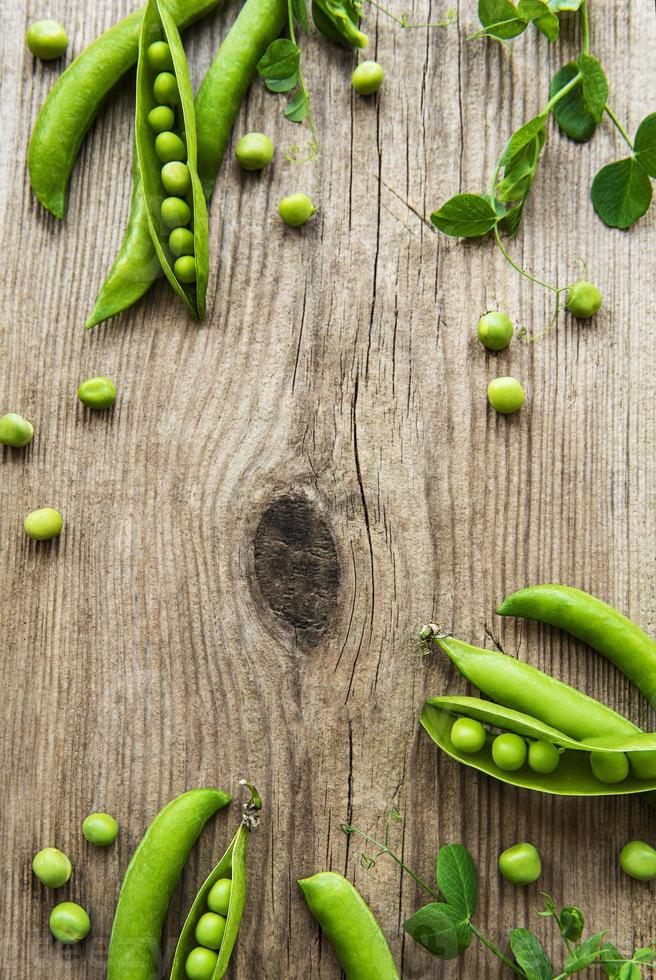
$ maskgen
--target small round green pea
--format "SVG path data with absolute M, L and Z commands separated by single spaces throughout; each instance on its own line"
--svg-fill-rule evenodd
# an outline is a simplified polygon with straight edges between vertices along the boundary
M 206 912 L 199 920 L 195 932 L 195 938 L 199 945 L 215 950 L 220 948 L 223 937 L 225 931 L 226 921 L 225 917 L 212 912 Z
M 178 258 L 174 264 L 173 270 L 176 277 L 180 283 L 186 284 L 190 284 L 196 281 L 197 273 L 195 258 L 189 255 L 185 255 Z
M 534 771 L 543 774 L 548 774 L 554 771 L 558 768 L 560 761 L 560 754 L 554 745 L 546 741 L 539 740 L 529 745 L 528 754 L 528 763 L 530 768 Z
M 26 41 L 28 48 L 32 54 L 42 60 L 54 60 L 64 55 L 68 45 L 68 38 L 64 27 L 59 23 L 50 19 L 44 19 L 31 24 L 26 33 Z
M 170 131 L 163 131 L 157 135 L 155 143 L 155 151 L 158 158 L 163 164 L 174 161 L 182 161 L 186 160 L 187 153 L 184 141 L 176 134 Z
M 376 93 L 381 86 L 384 79 L 384 71 L 381 65 L 371 59 L 360 63 L 354 70 L 352 74 L 352 87 L 359 95 L 370 95 Z
M 13 413 L 7 413 L 0 420 L 0 444 L 22 449 L 32 441 L 34 434 L 34 429 L 32 424 L 20 415 Z
M 584 280 L 580 280 L 568 287 L 567 294 L 566 308 L 576 317 L 580 319 L 586 319 L 591 317 L 597 313 L 602 305 L 602 296 L 600 290 L 593 284 Z
M 172 130 L 175 122 L 175 115 L 172 109 L 168 106 L 160 105 L 152 109 L 148 114 L 147 118 L 149 125 L 153 131 L 159 134 L 168 131 Z
M 167 163 L 162 167 L 161 174 L 162 183 L 166 192 L 171 195 L 184 196 L 189 190 L 191 186 L 191 177 L 188 165 L 186 163 L 177 161 L 172 161 Z
M 516 885 L 526 885 L 537 881 L 541 874 L 542 869 L 540 855 L 537 849 L 532 844 L 524 842 L 515 845 L 503 851 L 499 858 L 499 868 L 503 878 Z
M 492 743 L 492 755 L 494 763 L 501 769 L 505 771 L 514 771 L 519 769 L 524 765 L 527 755 L 527 744 L 519 735 L 512 733 L 504 733 L 497 736 Z
M 172 253 L 178 257 L 186 255 L 193 255 L 195 248 L 194 235 L 188 228 L 178 227 L 171 232 L 169 239 L 169 247 Z
M 48 540 L 59 536 L 62 530 L 63 524 L 63 519 L 60 512 L 52 508 L 42 508 L 31 512 L 27 515 L 24 521 L 24 530 L 33 540 Z
M 244 135 L 239 141 L 235 149 L 235 155 L 242 168 L 248 171 L 254 171 L 261 170 L 271 162 L 274 154 L 274 145 L 270 138 L 264 134 L 256 132 L 252 132 Z
M 81 403 L 90 408 L 98 410 L 102 410 L 110 408 L 115 402 L 117 395 L 116 387 L 112 380 L 107 377 L 101 376 L 87 379 L 80 384 L 77 391 L 77 396 Z
M 643 752 L 633 752 L 628 756 L 632 773 L 639 779 L 651 779 L 656 777 L 656 751 L 647 751 Z
M 465 753 L 475 753 L 479 751 L 484 747 L 486 740 L 486 730 L 480 722 L 475 719 L 463 717 L 457 719 L 452 726 L 450 737 L 454 748 Z
M 187 225 L 191 220 L 191 211 L 187 203 L 180 198 L 173 196 L 164 199 L 161 206 L 161 214 L 162 220 L 165 226 L 172 229 L 181 226 Z
M 69 880 L 72 872 L 72 866 L 69 858 L 59 849 L 52 847 L 42 849 L 36 854 L 32 862 L 32 868 L 35 875 L 46 887 L 54 889 L 61 887 Z
M 640 840 L 635 840 L 625 844 L 620 853 L 620 866 L 626 874 L 640 881 L 648 881 L 656 878 L 656 849 L 645 842 Z
M 157 41 L 150 44 L 147 50 L 146 55 L 147 61 L 152 70 L 158 72 L 169 72 L 173 71 L 173 61 L 170 47 L 166 41 Z
M 514 329 L 512 321 L 506 314 L 496 311 L 489 311 L 479 318 L 477 326 L 477 334 L 480 341 L 488 350 L 499 351 L 506 348 L 512 339 Z
M 187 958 L 185 965 L 185 972 L 189 980 L 211 980 L 218 958 L 217 953 L 212 950 L 199 946 L 192 950 Z
M 87 841 L 95 846 L 104 847 L 111 845 L 117 839 L 119 827 L 116 821 L 110 814 L 103 812 L 97 812 L 87 816 L 83 822 L 82 827 L 83 834 Z
M 168 71 L 161 71 L 155 78 L 153 85 L 153 93 L 155 100 L 159 103 L 173 106 L 178 105 L 180 101 L 180 97 L 178 85 L 175 75 Z
M 520 382 L 512 377 L 500 377 L 490 381 L 487 390 L 488 399 L 491 406 L 498 412 L 502 414 L 510 414 L 519 410 L 523 405 L 525 398 L 525 392 Z
M 287 226 L 296 227 L 304 225 L 313 214 L 317 213 L 310 198 L 305 193 L 295 193 L 284 198 L 280 201 L 278 209 L 280 216 Z
M 74 902 L 65 902 L 55 906 L 51 912 L 49 922 L 50 930 L 55 938 L 65 944 L 74 944 L 84 939 L 90 931 L 91 923 L 88 915 L 84 908 Z
M 227 916 L 232 886 L 232 880 L 227 877 L 222 879 L 218 879 L 210 891 L 207 898 L 207 906 L 211 911 L 223 916 Z
M 597 780 L 604 783 L 611 784 L 618 783 L 624 780 L 629 774 L 629 764 L 627 756 L 623 753 L 619 752 L 615 753 L 593 752 L 590 755 L 590 764 L 593 774 Z

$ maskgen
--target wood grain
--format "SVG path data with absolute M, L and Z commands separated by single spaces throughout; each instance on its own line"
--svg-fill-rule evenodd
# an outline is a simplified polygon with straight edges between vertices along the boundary
M 35 63 L 22 44 L 29 21 L 47 12 L 39 4 L 1 0 L 3 142 L 0 157 L 3 274 L 0 320 L 1 411 L 20 411 L 34 421 L 38 437 L 27 451 L 3 450 L 0 523 L 3 850 L 2 977 L 55 976 L 60 980 L 102 977 L 113 905 L 129 855 L 155 812 L 176 793 L 204 783 L 237 792 L 239 776 L 257 783 L 267 807 L 261 830 L 251 843 L 252 892 L 230 976 L 328 980 L 340 976 L 338 964 L 308 914 L 294 880 L 326 866 L 348 874 L 377 911 L 406 978 L 481 978 L 503 975 L 479 945 L 459 963 L 437 962 L 402 935 L 401 922 L 422 900 L 413 883 L 382 858 L 373 871 L 360 868 L 361 845 L 339 830 L 345 820 L 382 834 L 390 806 L 398 806 L 406 822 L 395 832 L 403 858 L 428 878 L 438 844 L 463 840 L 472 849 L 481 869 L 480 925 L 500 942 L 511 925 L 530 924 L 553 950 L 553 931 L 533 914 L 538 888 L 518 891 L 498 879 L 499 849 L 525 838 L 545 856 L 541 886 L 562 902 L 580 901 L 592 930 L 607 929 L 625 951 L 653 938 L 653 891 L 618 874 L 617 851 L 628 838 L 653 839 L 654 818 L 637 799 L 562 799 L 519 792 L 465 770 L 437 751 L 417 726 L 424 696 L 465 690 L 450 665 L 422 657 L 414 636 L 433 617 L 474 643 L 495 643 L 595 695 L 649 728 L 655 721 L 623 677 L 590 651 L 549 629 L 499 621 L 493 608 L 509 591 L 531 582 L 555 580 L 588 588 L 656 632 L 656 346 L 654 344 L 654 211 L 629 233 L 608 231 L 595 218 L 587 195 L 595 171 L 623 153 L 617 134 L 605 126 L 583 149 L 552 134 L 515 252 L 532 270 L 562 284 L 578 275 L 578 258 L 604 290 L 604 310 L 589 324 L 562 316 L 554 334 L 498 355 L 484 355 L 472 330 L 482 310 L 499 307 L 533 330 L 549 318 L 545 295 L 520 280 L 489 243 L 466 245 L 435 235 L 422 219 L 457 190 L 484 188 L 507 135 L 544 103 L 549 77 L 576 50 L 574 27 L 552 48 L 534 32 L 521 39 L 511 53 L 490 42 L 466 42 L 476 25 L 475 3 L 460 3 L 457 24 L 448 30 L 403 32 L 368 9 L 371 52 L 388 76 L 379 97 L 369 101 L 351 97 L 349 75 L 355 59 L 313 36 L 302 42 L 323 153 L 311 166 L 286 163 L 283 153 L 299 132 L 282 118 L 279 100 L 254 85 L 235 131 L 268 131 L 280 149 L 268 173 L 244 174 L 226 160 L 211 210 L 212 278 L 207 323 L 190 322 L 166 286 L 159 284 L 138 307 L 92 333 L 82 330 L 92 301 L 115 254 L 129 207 L 132 93 L 129 79 L 120 86 L 86 141 L 72 181 L 69 214 L 62 226 L 46 215 L 32 198 L 26 173 L 27 134 L 60 66 Z M 265 599 L 257 576 L 254 539 L 265 512 L 278 499 L 304 500 L 334 543 L 339 585 L 311 642 Z M 651 3 L 592 4 L 593 47 L 608 70 L 614 107 L 632 131 L 654 105 L 656 21 Z M 62 950 L 47 938 L 52 895 L 32 879 L 30 861 L 37 848 L 57 844 L 74 862 L 75 874 L 65 893 L 91 910 L 94 933 L 83 946 Z M 227 844 L 238 819 L 237 806 L 219 815 L 195 849 L 168 918 L 166 952 L 205 872 Z M 70 57 L 131 7 L 127 1 L 54 0 L 46 14 L 63 20 L 71 37 Z M 232 3 L 186 35 L 195 85 L 236 11 Z M 526 382 L 527 408 L 516 418 L 495 417 L 486 407 L 485 386 L 494 373 L 512 373 Z M 62 509 L 66 531 L 57 543 L 31 544 L 20 529 L 26 511 L 46 504 Z M 90 374 L 109 374 L 120 388 L 114 411 L 93 416 L 75 398 L 77 383 Z M 79 833 L 84 816 L 97 807 L 114 813 L 122 826 L 118 845 L 107 852 L 91 849 Z M 319 215 L 299 233 L 284 229 L 274 213 L 283 194 L 303 189 L 319 204 Z M 416 21 L 444 15 L 442 6 L 415 2 Z

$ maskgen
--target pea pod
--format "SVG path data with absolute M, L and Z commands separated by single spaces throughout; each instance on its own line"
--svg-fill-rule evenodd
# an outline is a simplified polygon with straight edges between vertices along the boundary
M 232 882 L 224 932 L 218 951 L 218 957 L 210 980 L 218 980 L 226 973 L 237 937 L 245 905 L 247 890 L 247 875 L 246 858 L 250 833 L 259 823 L 262 801 L 256 789 L 243 779 L 240 783 L 249 789 L 252 798 L 244 805 L 241 824 L 223 856 L 201 887 L 184 924 L 177 945 L 169 980 L 186 980 L 185 965 L 190 954 L 199 944 L 195 936 L 199 920 L 208 910 L 208 896 L 219 879 L 231 878 Z
M 550 624 L 566 631 L 587 643 L 617 666 L 638 688 L 652 706 L 656 708 L 656 642 L 634 623 L 619 612 L 596 597 L 576 588 L 554 584 L 543 584 L 523 589 L 506 598 L 496 611 L 501 616 L 519 616 Z
M 230 795 L 213 788 L 191 790 L 179 796 L 162 809 L 152 822 L 131 859 L 124 877 L 114 918 L 107 959 L 107 980 L 155 980 L 158 975 L 161 934 L 170 899 L 191 849 L 209 818 L 231 801 Z
M 29 143 L 28 162 L 31 185 L 39 202 L 59 219 L 63 219 L 66 208 L 66 194 L 72 170 L 84 137 L 109 93 L 123 75 L 136 62 L 143 10 L 137 10 L 96 38 L 71 64 L 61 75 L 51 90 L 38 115 Z M 168 7 L 173 18 L 182 29 L 217 7 L 219 0 L 169 0 Z

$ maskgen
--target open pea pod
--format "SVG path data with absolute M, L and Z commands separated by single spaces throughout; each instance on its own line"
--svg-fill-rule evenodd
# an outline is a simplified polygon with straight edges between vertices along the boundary
M 186 58 L 177 26 L 163 0 L 149 0 L 144 12 L 139 44 L 139 55 L 137 71 L 135 132 L 137 156 L 136 162 L 144 201 L 146 205 L 148 226 L 153 244 L 163 271 L 173 288 L 197 320 L 204 317 L 209 267 L 207 207 L 197 169 L 197 136 L 193 95 Z M 176 129 L 186 144 L 187 160 L 192 184 L 185 200 L 191 210 L 196 276 L 194 283 L 182 283 L 174 272 L 175 260 L 168 246 L 169 230 L 165 227 L 161 217 L 161 204 L 167 196 L 161 180 L 162 165 L 155 151 L 156 136 L 148 122 L 148 113 L 159 104 L 152 89 L 158 72 L 149 65 L 146 53 L 152 43 L 163 40 L 168 43 L 173 63 L 173 70 L 178 86 L 180 102 L 177 108 Z
M 251 831 L 258 826 L 262 801 L 256 789 L 243 779 L 240 783 L 249 789 L 251 797 L 243 807 L 242 822 L 224 854 L 201 887 L 184 924 L 177 944 L 169 980 L 186 980 L 187 974 L 185 967 L 189 956 L 199 945 L 195 934 L 200 918 L 208 912 L 208 896 L 214 886 L 220 879 L 231 878 L 232 884 L 226 918 L 225 929 L 210 980 L 220 980 L 226 973 L 237 937 L 245 905 L 247 890 L 247 870 L 246 861 L 248 842 Z

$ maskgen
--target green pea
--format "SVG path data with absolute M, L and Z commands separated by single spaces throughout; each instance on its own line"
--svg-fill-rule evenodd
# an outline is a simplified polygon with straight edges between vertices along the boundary
M 506 348 L 512 339 L 514 329 L 512 321 L 506 314 L 496 311 L 489 311 L 480 318 L 477 325 L 477 334 L 480 341 L 488 350 L 499 351 Z
M 159 134 L 166 131 L 170 131 L 173 127 L 175 122 L 175 115 L 172 109 L 167 106 L 161 105 L 152 109 L 148 114 L 147 119 L 150 126 L 153 131 Z
M 642 752 L 634 752 L 629 754 L 629 760 L 632 773 L 639 779 L 651 779 L 656 778 L 656 752 L 652 751 L 646 751 Z
M 274 154 L 274 144 L 268 136 L 257 132 L 252 132 L 244 135 L 237 144 L 235 151 L 236 157 L 242 168 L 248 171 L 254 171 L 261 170 L 271 162 Z
M 458 750 L 467 753 L 475 753 L 481 750 L 485 744 L 486 740 L 486 730 L 480 722 L 474 719 L 463 717 L 456 720 L 452 728 L 450 736 L 453 746 Z
M 635 840 L 625 844 L 620 853 L 620 866 L 625 873 L 635 879 L 642 881 L 648 881 L 656 878 L 656 849 L 641 840 Z
M 187 225 L 191 220 L 191 211 L 187 203 L 180 198 L 173 196 L 164 199 L 161 206 L 161 217 L 165 226 L 172 229 L 176 227 Z
M 196 281 L 197 272 L 196 267 L 196 262 L 194 257 L 189 255 L 184 255 L 177 259 L 174 265 L 173 271 L 179 282 L 185 284 L 190 284 Z
M 102 410 L 110 408 L 115 402 L 117 395 L 117 391 L 112 379 L 102 376 L 87 379 L 80 384 L 77 391 L 78 398 L 83 405 L 96 410 Z
M 63 519 L 60 512 L 52 508 L 42 508 L 31 512 L 27 515 L 24 521 L 24 530 L 33 540 L 48 540 L 59 536 L 62 530 L 63 524 Z
M 506 849 L 499 857 L 499 868 L 503 878 L 516 885 L 526 885 L 537 881 L 541 874 L 542 869 L 540 855 L 536 848 L 530 843 L 523 842 Z
M 372 60 L 367 60 L 359 64 L 354 70 L 352 74 L 352 87 L 359 95 L 370 95 L 376 93 L 382 85 L 384 78 L 384 71 L 381 65 Z
M 524 390 L 520 382 L 511 377 L 499 377 L 489 382 L 487 390 L 488 399 L 492 407 L 501 414 L 510 414 L 519 410 L 523 405 L 525 398 Z
M 186 147 L 184 141 L 176 134 L 170 131 L 163 131 L 157 135 L 155 143 L 155 151 L 158 158 L 162 163 L 167 163 L 173 161 L 185 161 L 187 154 Z
M 22 449 L 32 441 L 34 434 L 34 429 L 31 423 L 20 415 L 13 413 L 7 413 L 0 420 L 0 444 Z
M 191 980 L 211 980 L 218 958 L 217 952 L 199 946 L 191 951 L 186 961 L 185 966 L 186 976 Z
M 217 880 L 207 896 L 207 907 L 213 912 L 223 916 L 227 916 L 232 886 L 232 880 L 228 878 L 223 878 Z
M 525 741 L 519 736 L 513 733 L 503 733 L 495 738 L 492 744 L 492 756 L 495 764 L 501 769 L 505 771 L 515 771 L 519 769 L 524 765 L 527 755 L 527 746 Z
M 220 948 L 226 925 L 226 917 L 212 912 L 208 912 L 201 916 L 196 927 L 195 934 L 195 938 L 199 945 L 215 950 Z
M 150 44 L 147 50 L 146 55 L 148 63 L 152 70 L 158 72 L 169 72 L 173 71 L 173 60 L 169 44 L 164 41 L 158 41 Z
M 64 55 L 68 45 L 68 39 L 64 27 L 56 21 L 49 19 L 45 19 L 33 23 L 28 29 L 26 35 L 27 47 L 34 56 L 42 60 L 54 60 Z
M 608 784 L 612 784 L 621 782 L 629 775 L 629 764 L 627 756 L 623 753 L 619 752 L 610 753 L 598 752 L 592 752 L 590 755 L 590 763 L 593 774 L 598 781 Z
M 153 93 L 155 100 L 159 103 L 174 106 L 178 105 L 180 101 L 180 97 L 178 85 L 175 75 L 168 71 L 161 71 L 155 78 L 153 85 Z
M 304 225 L 313 214 L 317 213 L 310 198 L 305 193 L 295 193 L 284 198 L 280 201 L 278 209 L 280 216 L 287 226 L 296 227 Z
M 558 768 L 560 761 L 560 754 L 556 746 L 546 741 L 539 740 L 531 743 L 528 750 L 528 762 L 529 766 L 533 771 L 544 774 L 550 773 L 554 771 Z
M 82 826 L 82 832 L 87 841 L 96 846 L 103 847 L 111 845 L 116 839 L 118 835 L 118 825 L 115 819 L 109 814 L 101 812 L 91 814 L 84 819 Z
M 188 193 L 191 186 L 191 177 L 188 165 L 185 162 L 173 161 L 167 163 L 162 167 L 161 174 L 162 183 L 165 190 L 168 194 L 175 195 L 181 197 Z
M 55 938 L 65 944 L 74 944 L 84 939 L 90 931 L 91 923 L 87 912 L 78 904 L 71 902 L 65 902 L 55 906 L 51 912 L 49 922 L 50 930 Z
M 69 858 L 61 851 L 53 847 L 43 849 L 36 854 L 32 862 L 32 868 L 35 875 L 46 887 L 54 889 L 61 887 L 69 880 L 72 872 L 72 866 Z
M 566 308 L 576 317 L 580 319 L 586 319 L 591 317 L 597 313 L 602 305 L 602 296 L 600 290 L 593 284 L 584 280 L 580 280 L 568 287 L 567 294 Z
M 188 228 L 178 227 L 171 232 L 169 239 L 169 247 L 172 253 L 177 257 L 185 255 L 193 255 L 195 246 L 193 233 Z

